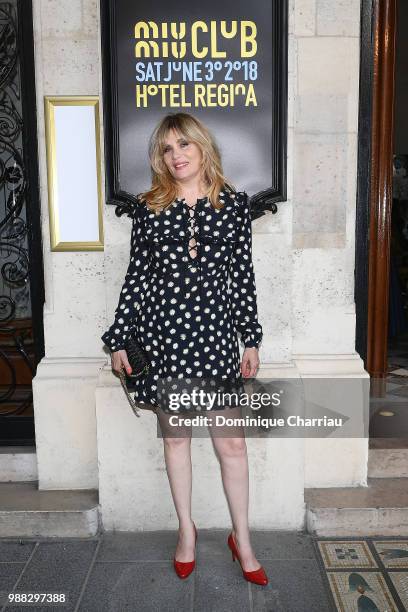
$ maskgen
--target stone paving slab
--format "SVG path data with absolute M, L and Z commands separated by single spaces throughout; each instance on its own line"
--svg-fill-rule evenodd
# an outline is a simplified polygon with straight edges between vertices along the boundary
M 193 594 L 193 583 L 190 579 L 182 581 L 172 572 L 168 561 L 160 562 L 108 563 L 95 563 L 79 608 L 80 612 L 111 612 L 140 611 L 169 612 L 191 610 L 191 602 Z
M 24 564 L 16 563 L 11 563 L 7 564 L 3 562 L 0 566 L 0 591 L 7 591 L 11 590 L 22 572 L 24 568 Z
M 232 610 L 239 610 L 242 612 L 250 612 L 250 600 L 249 583 L 243 579 L 240 567 L 237 561 L 233 563 L 230 555 L 225 559 L 218 558 L 202 560 L 197 564 L 196 573 L 194 580 L 194 607 L 190 608 L 196 612 L 229 612 Z
M 24 563 L 28 560 L 34 549 L 35 545 L 35 541 L 31 541 L 23 540 L 21 542 L 13 540 L 14 541 L 5 541 L 0 539 L 0 563 L 5 562 L 17 562 Z
M 322 578 L 317 561 L 313 559 L 305 559 L 301 560 L 273 560 L 261 561 L 270 579 L 272 589 L 276 589 L 284 612 L 329 612 L 334 609 L 327 594 L 326 586 Z M 254 612 L 264 612 L 275 611 L 274 607 L 265 607 L 261 598 L 254 600 L 252 610 Z
M 151 532 L 130 533 L 126 532 L 105 533 L 102 539 L 98 554 L 97 560 L 105 562 L 117 562 L 138 561 L 142 560 L 149 561 L 162 561 L 171 560 L 174 554 L 176 533 L 172 531 L 155 531 Z
M 32 593 L 65 593 L 70 603 L 63 608 L 60 604 L 59 609 L 64 611 L 74 610 L 88 569 L 93 559 L 97 544 L 94 540 L 88 541 L 84 540 L 78 541 L 49 541 L 36 542 L 35 548 L 29 562 L 25 565 L 24 570 L 14 588 L 15 592 Z M 58 606 L 24 606 L 18 607 L 15 605 L 4 608 L 13 612 L 20 610 L 27 612 L 31 608 L 37 612 L 42 609 L 47 610 L 58 609 Z M 7 547 L 7 543 L 0 541 L 0 550 Z M 0 563 L 0 573 L 5 565 L 12 566 L 13 564 Z

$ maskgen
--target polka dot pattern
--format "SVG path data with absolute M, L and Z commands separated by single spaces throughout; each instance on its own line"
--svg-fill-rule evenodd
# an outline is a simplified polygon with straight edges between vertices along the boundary
M 246 192 L 232 192 L 225 189 L 219 194 L 224 206 L 221 210 L 215 210 L 207 197 L 199 199 L 193 206 L 179 197 L 164 211 L 159 214 L 150 211 L 144 201 L 133 206 L 130 260 L 112 325 L 101 337 L 111 351 L 123 350 L 127 336 L 132 332 L 149 355 L 151 367 L 148 375 L 135 380 L 135 400 L 157 404 L 158 380 L 189 377 L 237 380 L 241 378 L 238 332 L 245 347 L 258 347 L 262 337 L 262 328 L 258 320 L 256 287 L 252 258 L 252 233 L 249 200 Z

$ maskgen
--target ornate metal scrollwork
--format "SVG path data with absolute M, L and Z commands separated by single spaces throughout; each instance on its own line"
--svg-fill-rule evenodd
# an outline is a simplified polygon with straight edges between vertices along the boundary
M 28 234 L 26 215 L 26 192 L 27 184 L 23 153 L 23 130 L 20 65 L 19 61 L 17 27 L 17 4 L 9 1 L 0 3 L 0 202 L 0 258 L 2 263 L 0 269 L 0 367 L 2 382 L 0 393 L 0 417 L 22 414 L 32 402 L 32 391 L 26 380 L 30 382 L 34 371 L 34 362 L 30 355 L 32 351 L 31 322 L 31 307 L 29 277 Z

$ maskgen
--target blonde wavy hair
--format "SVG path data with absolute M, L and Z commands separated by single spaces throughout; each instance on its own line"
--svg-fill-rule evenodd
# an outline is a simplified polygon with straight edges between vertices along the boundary
M 208 188 L 206 195 L 214 208 L 220 209 L 225 205 L 219 201 L 219 193 L 226 188 L 231 191 L 235 191 L 235 187 L 225 178 L 222 167 L 220 151 L 211 133 L 197 118 L 187 113 L 180 112 L 178 113 L 168 114 L 158 123 L 151 136 L 149 143 L 149 156 L 152 174 L 152 187 L 148 190 L 137 195 L 139 200 L 145 200 L 150 210 L 157 212 L 165 210 L 178 196 L 177 185 L 166 165 L 163 158 L 165 146 L 165 140 L 170 130 L 174 129 L 178 135 L 190 142 L 194 142 L 202 152 L 202 176 Z

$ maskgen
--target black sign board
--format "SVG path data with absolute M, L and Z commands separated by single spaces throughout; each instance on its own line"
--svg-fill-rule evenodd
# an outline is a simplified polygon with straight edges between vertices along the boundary
M 123 210 L 136 194 L 150 187 L 151 179 L 147 142 L 155 126 L 165 114 L 173 112 L 189 112 L 204 122 L 214 135 L 222 154 L 224 174 L 237 188 L 250 194 L 253 208 L 276 210 L 276 202 L 286 200 L 287 100 L 287 0 L 258 0 L 254 2 L 239 0 L 209 0 L 205 3 L 188 0 L 175 0 L 170 3 L 160 0 L 101 0 L 105 147 L 107 201 Z

